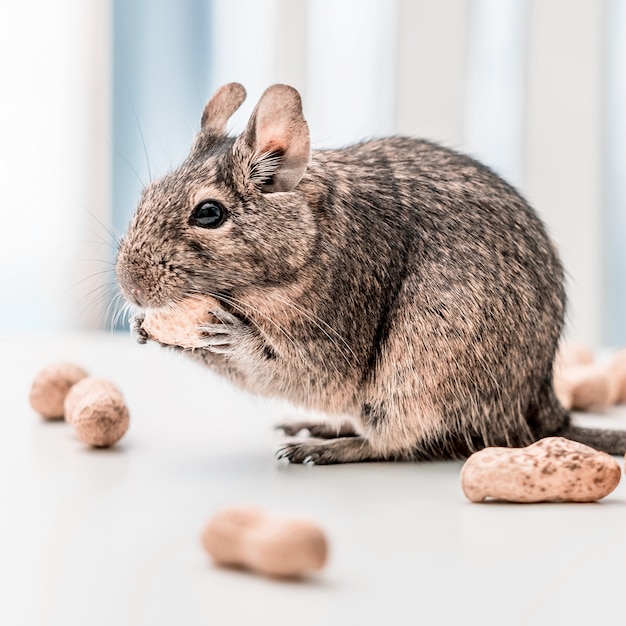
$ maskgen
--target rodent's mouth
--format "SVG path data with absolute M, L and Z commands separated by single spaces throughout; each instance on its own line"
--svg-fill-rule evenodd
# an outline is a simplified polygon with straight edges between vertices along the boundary
M 126 296 L 129 301 L 136 306 L 141 307 L 139 308 L 145 309 L 146 307 L 145 301 L 145 297 L 142 291 L 137 288 L 132 289 L 130 294 Z
M 174 303 L 175 299 L 170 297 L 166 298 L 162 297 L 154 297 L 152 294 L 148 295 L 140 287 L 129 287 L 120 282 L 120 288 L 122 295 L 130 305 L 139 309 L 142 311 L 165 308 Z

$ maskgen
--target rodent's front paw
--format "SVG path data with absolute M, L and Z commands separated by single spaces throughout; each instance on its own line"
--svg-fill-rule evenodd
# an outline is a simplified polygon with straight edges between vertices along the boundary
M 213 353 L 228 356 L 233 356 L 235 352 L 248 337 L 250 332 L 249 328 L 245 323 L 235 316 L 221 309 L 210 310 L 210 314 L 220 321 L 216 323 L 205 324 L 199 327 L 199 334 L 203 347 Z
M 145 313 L 139 313 L 132 317 L 131 322 L 131 328 L 132 332 L 136 335 L 138 343 L 142 344 L 146 344 L 151 337 L 143 327 L 143 323 L 145 319 Z

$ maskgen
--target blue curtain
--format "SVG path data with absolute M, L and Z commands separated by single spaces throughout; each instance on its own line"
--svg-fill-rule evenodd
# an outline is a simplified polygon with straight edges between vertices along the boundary
M 113 152 L 114 228 L 123 233 L 134 210 L 140 189 L 145 183 L 176 165 L 188 152 L 192 138 L 199 126 L 199 120 L 205 100 L 208 96 L 209 3 L 201 0 L 114 0 L 114 148 Z
M 210 1 L 203 0 L 114 0 L 113 119 L 113 229 L 119 235 L 123 234 L 135 209 L 141 188 L 151 179 L 176 166 L 188 152 L 192 138 L 197 130 L 204 102 L 208 96 L 209 74 L 209 51 Z

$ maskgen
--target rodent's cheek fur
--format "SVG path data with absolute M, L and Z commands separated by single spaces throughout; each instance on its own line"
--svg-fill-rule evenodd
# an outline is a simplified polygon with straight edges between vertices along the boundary
M 297 279 L 310 264 L 314 254 L 318 233 L 317 224 L 311 208 L 299 192 L 288 192 L 262 195 L 251 218 L 252 222 L 242 235 L 254 256 L 262 258 L 264 273 L 268 282 L 284 284 Z
M 311 262 L 317 239 L 317 224 L 310 208 L 303 197 L 297 193 L 281 193 L 268 195 L 259 193 L 247 198 L 243 206 L 230 206 L 228 220 L 213 231 L 187 225 L 179 226 L 174 237 L 171 232 L 159 233 L 153 228 L 149 237 L 127 237 L 120 246 L 116 268 L 119 283 L 126 298 L 139 306 L 160 307 L 193 293 L 212 294 L 276 284 L 286 285 L 299 279 Z M 147 230 L 131 229 L 133 233 Z
M 266 195 L 258 193 L 247 198 L 242 207 L 237 207 L 224 227 L 211 231 L 189 233 L 190 245 L 197 257 L 190 269 L 193 290 L 208 294 L 223 290 L 235 290 L 240 291 L 250 288 L 277 285 L 286 285 L 298 280 L 310 265 L 317 238 L 317 225 L 309 207 L 298 193 L 288 193 Z

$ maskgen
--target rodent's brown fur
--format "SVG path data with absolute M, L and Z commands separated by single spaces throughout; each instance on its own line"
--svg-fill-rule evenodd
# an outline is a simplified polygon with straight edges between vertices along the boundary
M 148 186 L 118 254 L 117 273 L 125 295 L 140 306 L 159 307 L 198 293 L 216 297 L 222 308 L 213 312 L 223 323 L 208 329 L 206 347 L 184 351 L 254 393 L 281 397 L 328 414 L 351 416 L 357 432 L 310 424 L 315 440 L 287 443 L 279 453 L 293 462 L 332 463 L 371 460 L 404 460 L 463 457 L 488 445 L 522 446 L 547 435 L 561 434 L 614 453 L 626 451 L 626 434 L 573 428 L 552 389 L 552 366 L 563 323 L 565 296 L 561 263 L 540 219 L 523 198 L 489 169 L 467 156 L 425 141 L 398 137 L 369 141 L 343 149 L 310 152 L 308 132 L 297 91 L 280 84 L 267 89 L 245 130 L 237 139 L 225 136 L 225 124 L 246 94 L 239 84 L 225 85 L 206 106 L 200 132 L 186 161 L 176 170 Z M 228 209 L 228 219 L 217 229 L 189 225 L 189 216 L 198 201 L 216 199 Z M 146 341 L 139 316 L 135 326 Z

